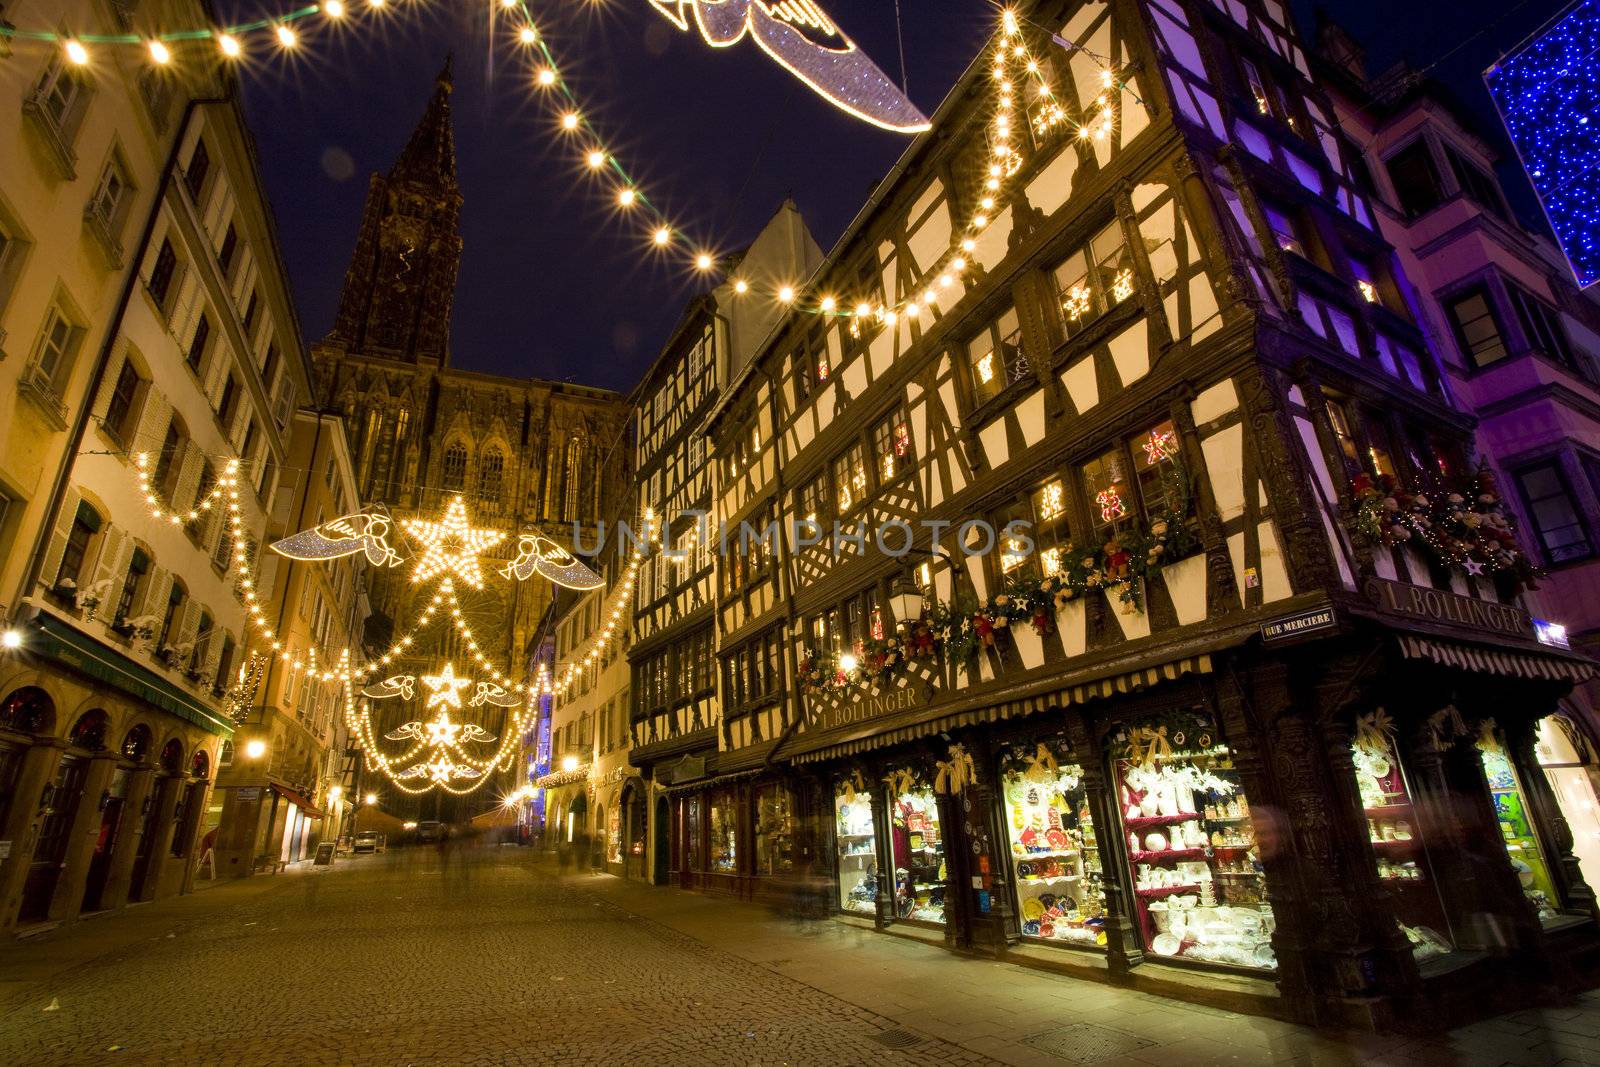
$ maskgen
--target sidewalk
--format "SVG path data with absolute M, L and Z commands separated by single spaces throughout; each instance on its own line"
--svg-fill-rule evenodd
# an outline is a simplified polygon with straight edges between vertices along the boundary
M 1600 991 L 1584 994 L 1562 1007 L 1520 1012 L 1427 1038 L 1328 1033 L 1285 1022 L 1190 1004 L 1003 962 L 955 955 L 939 946 L 885 934 L 843 920 L 788 920 L 762 905 L 586 874 L 562 877 L 630 913 L 890 1019 L 902 1030 L 951 1042 L 1017 1067 L 1059 1067 L 1067 1062 L 1112 1067 L 1184 1067 L 1203 1064 L 1432 1065 L 1551 1067 L 1568 1064 L 1600 1064 Z

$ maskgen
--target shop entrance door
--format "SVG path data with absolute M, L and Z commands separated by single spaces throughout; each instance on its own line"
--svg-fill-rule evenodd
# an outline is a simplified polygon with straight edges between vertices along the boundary
M 68 842 L 68 833 L 80 799 L 88 763 L 76 757 L 63 756 L 53 784 L 49 806 L 43 818 L 25 884 L 19 919 L 24 922 L 41 921 L 46 917 L 61 870 Z
M 98 911 L 110 868 L 113 849 L 124 810 L 128 773 L 126 769 L 119 768 L 115 773 L 109 795 L 102 811 L 102 817 L 91 859 L 80 912 Z
M 875 822 L 870 797 L 866 792 L 855 792 L 853 788 L 841 788 L 835 795 L 835 844 L 838 887 L 838 905 L 843 911 L 873 916 L 877 913 L 877 901 L 881 886 Z
M 163 808 L 167 791 L 176 786 L 172 778 L 159 778 L 154 792 L 146 799 L 147 807 L 142 816 L 137 842 L 135 862 L 130 883 L 129 901 L 137 901 L 144 899 L 145 882 L 151 867 L 155 833 L 157 813 Z
M 895 916 L 900 919 L 945 924 L 947 876 L 944 842 L 939 819 L 938 798 L 930 787 L 918 785 L 889 798 L 892 825 L 891 852 L 894 868 Z
M 654 864 L 651 882 L 657 885 L 665 885 L 668 881 L 668 876 L 670 853 L 670 807 L 667 798 L 663 796 L 657 799 L 654 823 Z
M 1548 716 L 1539 725 L 1536 748 L 1537 757 L 1572 835 L 1572 853 L 1579 861 L 1584 881 L 1593 887 L 1600 878 L 1600 798 L 1595 785 L 1596 768 L 1591 748 L 1571 723 L 1560 716 Z

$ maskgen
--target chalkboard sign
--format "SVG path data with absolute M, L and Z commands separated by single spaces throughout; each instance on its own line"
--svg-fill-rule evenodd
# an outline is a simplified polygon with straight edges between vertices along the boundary
M 335 846 L 334 842 L 322 842 L 317 845 L 314 861 L 314 866 L 322 866 L 331 865 L 334 858 Z

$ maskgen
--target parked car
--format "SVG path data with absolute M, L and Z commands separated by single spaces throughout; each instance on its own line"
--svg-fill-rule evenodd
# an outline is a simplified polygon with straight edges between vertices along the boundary
M 422 843 L 438 842 L 444 835 L 444 827 L 442 822 L 437 820 L 424 820 L 419 823 L 417 829 L 417 840 Z
M 356 853 L 368 852 L 379 853 L 386 851 L 386 840 L 385 836 L 375 831 L 363 831 L 356 834 L 352 850 Z

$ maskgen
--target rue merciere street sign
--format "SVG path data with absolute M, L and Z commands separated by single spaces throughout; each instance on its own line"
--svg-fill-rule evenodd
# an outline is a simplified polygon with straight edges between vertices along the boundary
M 913 686 L 907 686 L 861 700 L 833 707 L 818 707 L 813 710 L 811 730 L 819 732 L 880 717 L 894 711 L 905 710 L 917 705 L 917 693 Z
M 1329 606 L 1309 610 L 1272 620 L 1261 625 L 1260 629 L 1263 640 L 1268 642 L 1300 636 L 1309 633 L 1334 628 L 1337 624 L 1334 608 Z

